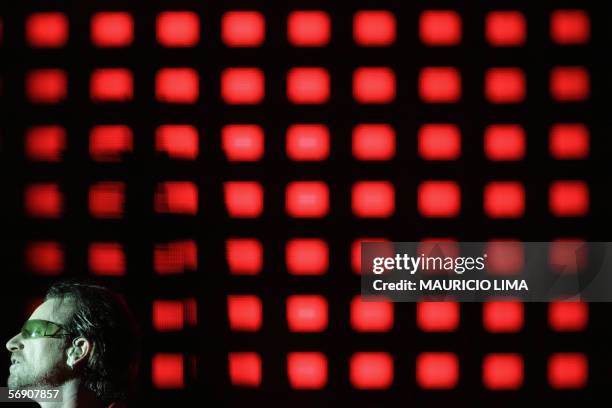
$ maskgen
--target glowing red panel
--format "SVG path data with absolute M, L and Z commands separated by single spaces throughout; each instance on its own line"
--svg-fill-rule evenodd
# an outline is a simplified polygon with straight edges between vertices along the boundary
M 351 385 L 355 388 L 360 389 L 387 389 L 392 385 L 394 377 L 393 359 L 389 353 L 381 352 L 357 352 L 351 356 L 349 363 Z
M 395 99 L 396 93 L 396 86 L 395 73 L 390 68 L 382 67 L 366 67 L 356 69 L 353 74 L 353 97 L 358 103 L 371 104 L 379 104 L 390 103 Z
M 451 46 L 458 45 L 461 41 L 462 24 L 460 15 L 456 11 L 440 10 L 429 10 L 421 13 L 419 21 L 419 29 L 421 42 L 426 45 L 431 46 Z
M 257 68 L 226 68 L 221 75 L 221 96 L 225 103 L 230 104 L 258 104 L 263 101 L 265 94 L 265 81 L 263 72 Z
M 199 17 L 196 13 L 188 11 L 169 11 L 158 14 L 156 21 L 156 28 L 157 42 L 164 47 L 193 47 L 199 42 L 200 32 L 200 26 Z
M 490 273 L 496 275 L 512 275 L 521 273 L 524 265 L 524 251 L 523 244 L 517 240 L 505 239 L 503 240 L 490 240 L 486 245 L 484 253 L 488 255 L 486 263 L 486 270 Z
M 156 244 L 154 248 L 153 264 L 155 273 L 163 275 L 170 274 L 177 274 L 182 273 L 188 270 L 192 271 L 197 269 L 198 262 L 197 247 L 196 242 L 189 240 L 184 240 L 180 241 L 174 241 L 161 244 Z
M 154 300 L 152 306 L 152 325 L 156 331 L 165 332 L 182 330 L 184 326 L 184 322 L 185 318 L 184 314 L 184 305 L 182 301 L 178 300 Z
M 222 148 L 228 161 L 256 161 L 261 160 L 264 154 L 264 131 L 260 126 L 248 124 L 240 125 L 227 125 L 223 127 L 221 132 L 222 142 Z
M 124 125 L 100 125 L 92 128 L 90 132 L 89 147 L 90 154 L 93 160 L 108 162 L 117 162 L 121 160 L 123 154 L 133 151 L 133 137 L 132 130 L 128 127 Z
M 156 151 L 163 152 L 173 159 L 193 160 L 197 157 L 199 148 L 198 145 L 198 131 L 194 126 L 188 125 L 163 125 L 156 128 L 155 137 Z
M 352 153 L 355 158 L 359 160 L 370 161 L 377 161 L 390 160 L 395 156 L 396 144 L 395 130 L 390 125 L 382 124 L 361 124 L 353 127 L 352 138 Z
M 291 352 L 287 354 L 287 375 L 290 386 L 294 389 L 321 389 L 327 384 L 328 376 L 328 368 L 327 359 L 323 353 L 317 352 Z
M 221 37 L 224 44 L 230 47 L 257 47 L 262 45 L 265 39 L 265 18 L 261 13 L 254 11 L 231 11 L 226 13 L 222 16 L 221 23 Z
M 263 318 L 262 306 L 260 298 L 254 295 L 228 295 L 227 300 L 229 326 L 232 331 L 244 331 L 251 332 L 260 330 Z
M 419 94 L 421 99 L 426 103 L 451 103 L 459 101 L 461 97 L 461 76 L 459 72 L 456 68 L 448 67 L 428 67 L 421 70 L 419 78 Z
M 224 188 L 224 196 L 227 212 L 230 217 L 241 218 L 253 218 L 261 216 L 264 208 L 264 192 L 260 182 L 244 181 L 236 181 L 234 182 L 225 182 L 223 186 Z
M 483 303 L 483 325 L 486 331 L 493 333 L 516 333 L 523 329 L 524 321 L 524 306 L 522 302 L 502 301 L 492 301 Z
M 368 238 L 364 238 L 358 239 L 353 242 L 351 246 L 351 267 L 354 273 L 361 274 L 361 244 L 364 242 L 389 242 L 389 240 L 382 238 L 375 238 L 372 237 Z M 390 252 L 389 256 L 394 256 Z
M 155 212 L 162 213 L 167 213 L 191 215 L 195 215 L 198 211 L 198 191 L 197 186 L 192 182 L 180 181 L 174 182 L 162 182 L 157 185 L 154 201 Z
M 37 241 L 28 243 L 28 244 L 25 250 L 25 259 L 28 269 L 40 275 L 51 276 L 56 276 L 62 273 L 64 269 L 64 248 L 59 242 L 53 241 Z
M 361 46 L 388 46 L 394 44 L 396 37 L 396 18 L 390 11 L 360 11 L 354 14 L 353 25 L 353 36 L 355 43 Z
M 133 78 L 130 70 L 122 68 L 105 68 L 103 69 L 97 69 L 92 72 L 90 80 L 90 96 L 93 102 L 125 102 L 133 99 Z
M 549 357 L 548 364 L 548 381 L 551 387 L 555 389 L 580 389 L 586 386 L 588 378 L 588 361 L 586 355 L 582 353 L 554 353 Z
M 25 90 L 27 98 L 30 102 L 37 104 L 53 104 L 62 102 L 67 96 L 67 76 L 64 70 L 58 69 L 36 69 L 29 71 L 26 75 L 26 79 Z
M 451 124 L 428 124 L 423 126 L 419 129 L 418 138 L 418 143 L 419 155 L 426 160 L 457 160 L 461 154 L 461 134 L 458 126 Z
M 459 380 L 459 362 L 456 354 L 448 352 L 425 352 L 418 355 L 416 361 L 416 372 L 417 382 L 420 387 L 424 389 L 451 389 L 456 387 Z
M 553 42 L 562 45 L 575 45 L 587 43 L 590 39 L 590 19 L 588 14 L 583 10 L 571 10 L 556 10 L 552 12 L 550 19 L 550 36 Z
M 558 160 L 578 160 L 587 158 L 590 150 L 590 136 L 588 127 L 584 124 L 578 123 L 569 123 L 565 124 L 555 124 L 550 128 L 549 137 L 549 151 L 552 157 Z
M 263 266 L 263 246 L 259 240 L 251 238 L 235 238 L 226 240 L 226 259 L 231 274 L 242 275 L 255 275 L 261 273 Z
M 588 262 L 588 252 L 583 250 L 582 249 L 585 243 L 583 239 L 569 238 L 553 239 L 549 246 L 549 251 L 548 255 L 550 268 L 555 272 L 561 274 L 570 274 L 575 273 L 584 269 Z
M 327 159 L 329 155 L 330 145 L 330 140 L 329 130 L 326 126 L 317 124 L 296 124 L 288 127 L 286 135 L 286 154 L 291 160 L 300 161 L 321 161 Z
M 287 36 L 290 44 L 297 47 L 312 47 L 325 46 L 329 43 L 331 35 L 331 21 L 329 15 L 323 11 L 294 11 L 289 14 L 287 21 Z
M 491 11 L 486 16 L 485 36 L 489 44 L 496 47 L 500 47 L 521 46 L 525 44 L 526 40 L 526 20 L 523 13 L 516 11 Z
M 288 100 L 292 103 L 299 104 L 321 104 L 327 102 L 330 96 L 330 80 L 328 71 L 323 68 L 291 68 L 287 74 L 287 87 L 286 91 Z
M 121 182 L 98 182 L 89 187 L 89 211 L 92 217 L 98 218 L 113 219 L 121 218 L 124 212 L 125 198 L 125 183 Z
M 525 207 L 525 192 L 522 183 L 511 181 L 501 181 L 497 182 L 490 182 L 485 185 L 484 190 L 484 194 L 483 205 L 485 214 L 490 218 L 519 218 L 524 215 Z
M 169 103 L 178 103 L 189 104 L 194 103 L 198 100 L 199 94 L 199 78 L 198 74 L 194 69 L 188 68 L 165 68 L 159 70 L 156 75 L 156 100 L 160 102 Z
M 352 211 L 355 216 L 366 218 L 384 218 L 392 216 L 395 211 L 395 190 L 392 183 L 385 181 L 363 181 L 354 183 L 352 190 Z
M 495 353 L 486 355 L 483 361 L 483 383 L 487 389 L 496 390 L 514 390 L 518 389 L 523 385 L 524 371 L 524 365 L 522 355 L 511 353 Z
M 158 353 L 153 356 L 151 367 L 152 382 L 156 389 L 181 389 L 185 387 L 184 378 L 184 357 L 182 354 L 174 353 Z
M 328 270 L 329 264 L 329 249 L 327 244 L 324 240 L 316 238 L 302 238 L 298 239 L 292 239 L 287 241 L 285 249 L 285 260 L 288 272 L 293 275 L 322 275 Z
M 304 182 L 292 182 L 287 185 L 285 194 L 286 198 L 286 211 L 289 216 L 299 218 L 318 218 L 326 216 L 329 211 L 329 191 L 328 187 L 324 182 L 312 181 L 306 181 Z
M 292 295 L 287 298 L 286 304 L 287 324 L 290 332 L 322 332 L 327 328 L 328 322 L 328 304 L 326 300 L 323 296 L 315 295 Z
M 588 99 L 590 94 L 590 81 L 589 72 L 583 67 L 556 67 L 552 69 L 550 76 L 550 92 L 553 99 L 560 102 L 578 102 Z
M 24 206 L 26 214 L 31 217 L 46 218 L 56 218 L 60 217 L 63 211 L 64 203 L 63 195 L 57 183 L 47 182 L 42 183 L 36 183 L 26 186 L 24 193 Z
M 425 332 L 450 332 L 454 331 L 458 328 L 460 320 L 460 308 L 457 302 L 446 301 L 442 302 L 418 302 L 416 312 L 418 328 Z
M 522 70 L 518 68 L 491 68 L 486 71 L 485 76 L 485 95 L 488 101 L 495 104 L 514 103 L 519 103 L 524 101 L 526 94 L 525 76 Z
M 588 324 L 589 316 L 589 307 L 587 303 L 581 302 L 575 302 L 555 301 L 548 304 L 548 324 L 552 330 L 560 332 L 576 332 L 585 330 Z
M 391 330 L 394 324 L 394 307 L 392 302 L 379 299 L 375 301 L 365 301 L 359 294 L 352 299 L 350 306 L 350 320 L 352 329 L 358 332 L 387 332 Z
M 91 18 L 91 27 L 90 34 L 92 44 L 97 47 L 106 48 L 125 47 L 131 45 L 134 39 L 134 24 L 132 16 L 126 12 L 97 12 Z
M 64 127 L 55 125 L 39 126 L 29 128 L 26 132 L 24 145 L 25 155 L 29 160 L 36 161 L 41 161 L 56 162 L 61 161 L 63 153 L 66 148 L 66 132 Z
M 566 181 L 558 181 L 551 183 L 549 190 L 549 209 L 554 216 L 561 217 L 581 217 L 586 215 L 589 210 L 589 189 L 586 183 L 582 181 L 575 181 L 570 180 Z
M 30 47 L 39 48 L 55 48 L 64 47 L 68 40 L 69 25 L 67 17 L 63 13 L 57 12 L 39 12 L 27 16 L 25 23 L 25 27 L 26 41 Z
M 525 131 L 521 125 L 507 124 L 500 124 L 496 125 L 491 125 L 486 128 L 484 135 L 484 149 L 486 157 L 490 160 L 495 161 L 505 161 L 522 160 L 525 155 Z
M 100 242 L 90 244 L 88 252 L 88 260 L 89 270 L 96 275 L 113 276 L 123 276 L 126 272 L 126 262 L 124 250 L 121 244 L 114 242 Z
M 243 387 L 257 387 L 261 385 L 262 375 L 262 364 L 260 354 L 253 352 L 230 352 L 228 356 L 229 376 L 232 385 Z
M 455 217 L 459 214 L 461 207 L 461 193 L 457 183 L 450 181 L 425 181 L 420 184 L 418 190 L 418 209 L 420 214 L 424 217 Z

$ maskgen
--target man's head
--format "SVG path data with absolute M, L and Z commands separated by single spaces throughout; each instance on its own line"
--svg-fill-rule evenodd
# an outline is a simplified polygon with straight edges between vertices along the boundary
M 32 314 L 24 326 L 22 331 L 7 342 L 6 346 L 12 355 L 8 386 L 17 388 L 50 386 L 57 387 L 73 379 L 80 379 L 83 386 L 94 393 L 103 401 L 119 400 L 124 398 L 135 373 L 139 349 L 134 320 L 121 297 L 104 287 L 87 283 L 64 282 L 53 285 L 48 291 L 45 300 Z

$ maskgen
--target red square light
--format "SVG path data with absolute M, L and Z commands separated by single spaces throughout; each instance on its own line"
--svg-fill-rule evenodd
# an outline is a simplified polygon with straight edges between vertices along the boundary
M 263 264 L 263 246 L 259 240 L 252 238 L 234 238 L 226 240 L 226 260 L 231 274 L 238 275 L 256 275 L 262 272 Z
M 156 30 L 157 42 L 164 47 L 193 47 L 199 42 L 200 32 L 200 24 L 199 17 L 196 13 L 188 11 L 169 11 L 158 14 L 156 21 Z
M 523 384 L 524 372 L 524 365 L 522 356 L 514 353 L 496 353 L 486 355 L 483 361 L 483 383 L 487 389 L 496 390 L 515 390 L 520 388 Z
M 153 261 L 154 271 L 158 274 L 164 275 L 169 274 L 177 274 L 182 273 L 188 270 L 192 271 L 197 269 L 198 261 L 197 246 L 195 242 L 190 240 L 183 240 L 181 241 L 174 241 L 161 244 L 156 244 L 154 248 Z
M 548 323 L 551 329 L 558 332 L 577 332 L 585 330 L 588 324 L 589 316 L 589 307 L 588 303 L 582 302 L 575 302 L 555 301 L 548 304 Z
M 458 216 L 461 208 L 461 193 L 457 183 L 450 181 L 425 181 L 420 184 L 418 190 L 418 210 L 422 217 L 454 217 Z
M 328 327 L 328 304 L 326 300 L 323 296 L 315 295 L 293 295 L 287 297 L 286 304 L 287 324 L 290 332 L 322 332 Z
M 133 99 L 133 78 L 130 70 L 122 68 L 105 68 L 103 69 L 97 69 L 92 72 L 90 80 L 90 96 L 93 102 L 125 102 Z
M 286 135 L 286 154 L 291 160 L 298 161 L 321 161 L 327 159 L 329 155 L 330 143 L 329 130 L 325 125 L 313 124 L 296 124 L 288 127 Z
M 489 218 L 519 218 L 523 216 L 525 211 L 525 192 L 522 183 L 511 181 L 501 181 L 497 182 L 490 182 L 485 185 L 484 190 L 484 194 L 483 205 L 485 213 Z
M 125 47 L 132 44 L 134 37 L 134 24 L 132 16 L 126 12 L 97 12 L 91 18 L 91 27 L 90 34 L 93 45 L 103 48 L 110 47 Z
M 63 153 L 66 148 L 66 132 L 64 127 L 55 125 L 49 125 L 47 126 L 37 126 L 29 128 L 25 134 L 25 141 L 24 145 L 25 155 L 29 160 L 36 161 L 41 161 L 56 162 L 61 161 Z
M 524 101 L 526 94 L 525 76 L 522 70 L 518 68 L 491 68 L 486 71 L 485 76 L 485 95 L 488 101 L 495 104 L 514 103 L 519 103 Z
M 583 10 L 556 10 L 552 12 L 550 19 L 550 36 L 552 41 L 560 45 L 574 45 L 587 43 L 590 39 L 590 19 L 588 14 Z
M 418 302 L 417 305 L 416 315 L 418 328 L 425 332 L 451 332 L 457 330 L 460 320 L 460 308 L 458 302 L 444 301 L 442 302 Z
M 418 355 L 416 361 L 416 372 L 417 382 L 421 388 L 428 389 L 451 389 L 457 386 L 459 379 L 459 362 L 456 354 L 448 352 L 423 352 Z
M 244 181 L 235 181 L 233 182 L 225 182 L 223 186 L 224 190 L 224 196 L 227 212 L 230 217 L 239 218 L 253 218 L 261 216 L 264 208 L 264 192 L 260 182 Z
M 125 183 L 121 182 L 98 182 L 89 187 L 89 211 L 92 217 L 110 219 L 117 219 L 122 217 L 124 212 L 125 198 Z
M 225 103 L 230 104 L 258 104 L 263 101 L 265 94 L 265 81 L 263 72 L 257 68 L 226 68 L 221 75 L 221 96 Z
M 522 302 L 504 301 L 492 301 L 483 303 L 483 326 L 488 332 L 495 333 L 516 333 L 523 329 L 524 321 L 524 306 Z
M 193 160 L 197 157 L 199 148 L 198 145 L 198 131 L 194 126 L 188 125 L 162 125 L 157 128 L 155 134 L 155 143 L 157 151 L 166 153 L 170 158 L 174 159 Z
M 292 217 L 301 218 L 318 218 L 326 216 L 329 211 L 329 191 L 328 187 L 324 182 L 314 181 L 305 181 L 303 182 L 291 182 L 287 185 L 285 195 L 285 206 L 287 214 Z
M 63 272 L 65 263 L 64 250 L 63 245 L 55 241 L 38 241 L 28 243 L 28 244 L 25 250 L 25 260 L 28 269 L 40 275 L 49 276 L 55 276 L 59 275 Z
M 392 12 L 382 11 L 359 11 L 354 15 L 353 22 L 353 37 L 356 44 L 362 46 L 388 46 L 394 44 L 396 37 L 396 18 Z
M 193 182 L 181 181 L 176 181 L 172 182 L 164 182 L 158 183 L 155 194 L 154 203 L 155 212 L 160 213 L 166 213 L 190 215 L 195 215 L 198 211 L 198 188 Z
M 172 353 L 158 353 L 153 356 L 151 367 L 152 382 L 156 389 L 180 389 L 185 387 L 184 378 L 184 358 L 182 354 Z
M 155 86 L 156 100 L 160 102 L 169 103 L 176 103 L 191 104 L 196 102 L 199 97 L 199 78 L 198 74 L 194 69 L 188 68 L 164 68 L 157 71 L 155 79 L 156 84 Z
M 369 237 L 371 238 L 361 238 L 354 241 L 351 246 L 351 255 L 350 253 L 351 261 L 351 268 L 355 274 L 361 274 L 361 244 L 365 242 L 389 242 L 389 240 L 382 238 L 375 238 Z M 392 256 L 391 252 L 388 256 Z
M 455 160 L 459 158 L 461 154 L 461 134 L 458 126 L 451 124 L 425 124 L 419 129 L 418 136 L 418 143 L 419 155 L 425 160 Z
M 523 245 L 519 240 L 505 239 L 491 240 L 486 244 L 485 253 L 487 254 L 486 269 L 490 274 L 497 275 L 513 275 L 522 273 L 524 265 L 524 250 Z
M 46 218 L 59 218 L 63 212 L 64 202 L 63 195 L 57 183 L 49 182 L 42 182 L 26 185 L 24 193 L 24 206 L 26 214 L 31 217 Z
M 355 388 L 360 389 L 387 389 L 392 386 L 394 375 L 394 367 L 393 359 L 389 353 L 383 352 L 357 352 L 352 355 L 349 362 L 350 376 L 351 385 Z
M 556 181 L 552 183 L 549 188 L 549 209 L 552 214 L 557 217 L 584 217 L 589 211 L 589 189 L 586 183 L 582 181 L 576 181 L 568 180 L 566 181 Z
M 351 327 L 358 332 L 387 332 L 391 330 L 394 324 L 394 306 L 392 302 L 381 299 L 369 299 L 377 301 L 365 301 L 359 294 L 352 299 L 350 306 L 350 317 Z
M 67 76 L 64 70 L 58 69 L 36 69 L 27 72 L 25 88 L 27 99 L 31 102 L 37 104 L 53 104 L 62 102 L 67 96 Z
M 328 368 L 327 359 L 323 353 L 317 352 L 291 352 L 287 354 L 287 375 L 290 386 L 294 389 L 321 389 L 327 384 L 328 376 Z
M 288 240 L 285 247 L 285 260 L 288 272 L 293 275 L 321 275 L 327 272 L 329 265 L 329 249 L 327 244 L 324 240 L 316 238 L 298 238 Z
M 551 70 L 550 77 L 550 92 L 553 99 L 560 102 L 579 102 L 588 99 L 590 94 L 590 81 L 589 72 L 583 67 L 556 67 Z
M 126 272 L 126 262 L 124 250 L 121 244 L 114 242 L 97 242 L 89 245 L 88 256 L 88 260 L 89 270 L 96 275 L 113 276 L 123 276 Z
M 303 68 L 293 68 L 288 71 L 287 76 L 287 80 L 286 91 L 288 100 L 292 103 L 299 104 L 321 104 L 327 102 L 330 96 L 330 80 L 328 71 L 323 68 Z
M 165 332 L 182 330 L 184 326 L 185 316 L 185 310 L 183 302 L 179 300 L 154 300 L 152 306 L 152 325 L 156 331 Z
M 236 124 L 234 125 L 227 125 L 223 127 L 221 131 L 222 143 L 222 148 L 228 161 L 256 161 L 261 160 L 264 154 L 264 131 L 259 125 L 245 124 L 242 125 Z
M 550 128 L 549 137 L 549 150 L 552 157 L 558 160 L 577 160 L 588 158 L 590 147 L 590 136 L 588 127 L 584 124 L 578 123 L 568 123 L 566 124 L 555 124 Z
M 588 263 L 588 251 L 584 250 L 585 240 L 578 238 L 563 238 L 561 239 L 553 239 L 549 245 L 548 260 L 550 269 L 554 272 L 560 274 L 574 274 L 578 272 L 582 272 Z
M 316 11 L 294 11 L 289 14 L 287 21 L 287 36 L 290 44 L 297 47 L 313 47 L 324 46 L 329 43 L 331 35 L 331 21 L 328 14 L 323 11 Z
M 262 364 L 260 354 L 253 352 L 230 352 L 228 356 L 229 374 L 230 380 L 233 386 L 248 387 L 257 387 L 261 385 L 262 375 Z
M 522 160 L 525 155 L 525 131 L 521 125 L 509 124 L 498 124 L 488 126 L 485 131 L 484 136 L 484 149 L 486 157 L 490 160 L 495 161 L 505 161 Z
M 363 181 L 354 183 L 352 190 L 352 211 L 355 216 L 366 218 L 382 218 L 391 217 L 395 211 L 395 190 L 392 183 L 385 181 Z
M 421 69 L 419 77 L 419 93 L 421 100 L 427 103 L 453 103 L 458 101 L 461 97 L 461 76 L 459 72 L 456 68 L 448 67 L 429 67 Z
M 108 162 L 117 162 L 121 160 L 122 154 L 133 151 L 133 138 L 132 131 L 128 126 L 122 125 L 100 125 L 92 128 L 90 132 L 89 147 L 90 154 L 93 160 Z
M 361 124 L 353 127 L 352 138 L 352 154 L 357 160 L 372 161 L 379 161 L 390 160 L 395 156 L 396 146 L 396 137 L 395 132 L 392 126 L 385 124 Z
M 549 357 L 548 364 L 548 381 L 551 387 L 555 389 L 578 389 L 583 388 L 587 385 L 589 367 L 587 357 L 582 353 L 554 353 Z
M 68 20 L 64 13 L 56 12 L 39 12 L 28 15 L 25 22 L 25 28 L 26 40 L 29 46 L 35 48 L 57 48 L 64 47 L 68 41 L 69 29 Z
M 496 47 L 523 46 L 526 41 L 526 21 L 523 13 L 518 11 L 491 11 L 486 16 L 485 36 L 489 44 Z
M 262 306 L 260 298 L 254 295 L 228 295 L 227 300 L 227 309 L 229 325 L 232 331 L 243 331 L 252 332 L 260 330 L 262 325 Z
M 222 16 L 221 23 L 221 37 L 224 44 L 230 47 L 257 47 L 262 45 L 265 39 L 265 18 L 261 13 L 254 11 L 229 11 Z
M 382 67 L 363 67 L 355 70 L 353 74 L 353 97 L 358 103 L 371 104 L 379 104 L 390 103 L 395 99 L 396 93 L 396 84 L 395 73 L 390 68 Z
M 419 30 L 421 42 L 426 45 L 431 46 L 452 46 L 457 45 L 461 42 L 462 32 L 462 23 L 460 15 L 456 11 L 440 10 L 428 10 L 421 13 L 419 20 Z

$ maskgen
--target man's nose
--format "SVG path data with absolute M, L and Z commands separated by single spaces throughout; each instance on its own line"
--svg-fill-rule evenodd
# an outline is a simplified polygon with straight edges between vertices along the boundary
M 6 344 L 6 348 L 11 352 L 18 350 L 23 348 L 23 344 L 21 340 L 21 332 L 10 339 Z

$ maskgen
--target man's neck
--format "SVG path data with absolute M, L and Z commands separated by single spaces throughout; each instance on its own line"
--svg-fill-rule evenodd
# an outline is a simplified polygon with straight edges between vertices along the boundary
M 68 381 L 59 387 L 62 395 L 62 402 L 39 402 L 41 408 L 80 408 L 84 407 L 91 408 L 103 408 L 104 406 L 91 391 L 84 389 L 81 385 L 80 379 L 73 379 Z

